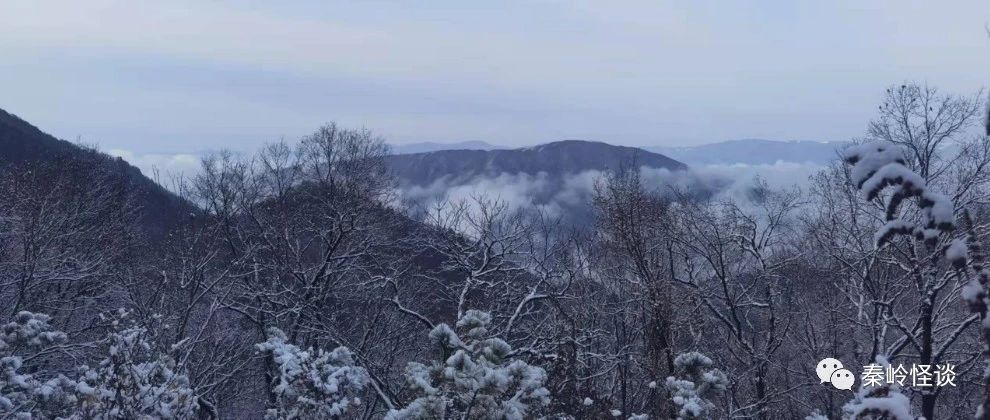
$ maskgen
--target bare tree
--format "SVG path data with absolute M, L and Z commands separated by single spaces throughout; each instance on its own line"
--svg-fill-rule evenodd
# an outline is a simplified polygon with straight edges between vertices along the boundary
M 634 163 L 610 173 L 596 186 L 594 204 L 599 214 L 599 232 L 604 250 L 614 257 L 612 269 L 617 277 L 629 283 L 626 288 L 631 296 L 643 296 L 635 301 L 642 314 L 642 323 L 644 352 L 642 356 L 647 368 L 646 378 L 665 378 L 673 373 L 674 345 L 674 313 L 672 287 L 671 265 L 673 241 L 670 226 L 669 202 L 646 189 L 641 180 L 639 169 Z M 655 416 L 668 416 L 674 412 L 666 399 L 653 399 L 654 405 L 648 409 Z M 628 413 L 628 402 L 624 401 L 623 408 Z
M 964 313 L 955 303 L 964 285 L 957 272 L 943 262 L 953 236 L 947 233 L 957 226 L 953 215 L 957 209 L 973 203 L 976 192 L 985 190 L 985 137 L 967 142 L 966 131 L 978 115 L 980 107 L 979 95 L 973 99 L 937 93 L 935 89 L 913 85 L 902 85 L 888 90 L 877 121 L 870 125 L 871 142 L 850 149 L 846 157 L 852 168 L 843 174 L 849 184 L 870 201 L 865 207 L 855 200 L 844 201 L 853 216 L 852 224 L 864 224 L 877 233 L 860 239 L 857 251 L 838 257 L 856 278 L 846 289 L 850 301 L 862 318 L 868 319 L 874 346 L 869 357 L 884 356 L 891 360 L 905 359 L 932 366 L 952 362 L 958 365 L 968 365 L 976 359 L 963 343 L 964 332 L 978 324 L 980 317 Z M 935 419 L 938 398 L 947 389 L 940 387 L 932 390 L 910 389 L 920 397 L 922 416 Z M 911 197 L 918 197 L 918 207 L 900 205 Z M 955 171 L 958 164 L 971 169 L 964 175 Z M 958 145 L 960 152 L 954 153 L 946 150 L 948 145 Z
M 135 256 L 140 243 L 136 222 L 137 212 L 132 187 L 119 167 L 109 163 L 94 150 L 75 156 L 61 156 L 51 163 L 30 163 L 0 173 L 0 236 L 0 291 L 0 300 L 10 316 L 22 310 L 38 311 L 50 314 L 62 322 L 73 316 L 83 319 L 93 316 L 113 302 L 118 288 L 110 287 L 123 272 L 121 266 Z
M 676 234 L 676 282 L 689 288 L 713 322 L 701 328 L 719 330 L 717 335 L 704 334 L 701 348 L 708 349 L 726 343 L 726 356 L 731 360 L 732 376 L 739 379 L 732 384 L 728 415 L 733 416 L 743 415 L 758 418 L 773 418 L 771 407 L 793 388 L 780 388 L 775 379 L 786 377 L 785 366 L 777 357 L 787 339 L 796 311 L 785 304 L 785 294 L 794 289 L 785 271 L 802 253 L 796 249 L 796 230 L 794 214 L 801 204 L 799 191 L 774 191 L 759 183 L 751 192 L 753 208 L 745 209 L 737 203 L 713 203 L 682 200 L 673 213 L 678 223 Z

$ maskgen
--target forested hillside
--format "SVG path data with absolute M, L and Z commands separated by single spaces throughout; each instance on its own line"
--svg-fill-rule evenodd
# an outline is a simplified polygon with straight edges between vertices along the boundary
M 984 112 L 982 97 L 946 94 L 929 87 L 911 84 L 888 89 L 864 139 L 849 146 L 802 190 L 757 185 L 746 196 L 731 200 L 670 185 L 665 190 L 643 180 L 650 169 L 690 171 L 685 165 L 659 154 L 637 154 L 625 165 L 628 150 L 597 143 L 556 143 L 520 150 L 435 152 L 392 157 L 384 140 L 370 132 L 327 125 L 297 141 L 271 143 L 250 156 L 223 152 L 206 156 L 199 174 L 169 193 L 120 160 L 55 139 L 7 113 L 0 118 L 0 418 L 544 419 L 788 418 L 925 419 L 987 418 L 990 407 L 987 241 L 990 224 L 985 212 L 990 184 L 990 139 L 979 124 Z M 414 211 L 395 199 L 397 184 L 458 173 L 550 171 L 563 178 L 585 168 L 601 172 L 585 205 L 592 218 L 576 226 L 538 206 L 510 206 L 497 197 L 441 200 Z M 866 383 L 857 375 L 868 366 L 924 365 L 938 370 L 951 365 L 952 383 Z M 855 386 L 844 391 L 820 380 L 816 365 L 832 357 L 856 374 Z
M 55 194 L 55 188 L 66 188 L 98 190 L 102 187 L 116 189 L 116 199 L 127 201 L 126 207 L 139 219 L 140 228 L 157 240 L 195 208 L 184 202 L 122 159 L 112 157 L 90 147 L 58 139 L 43 132 L 29 123 L 0 109 L 0 170 L 5 174 L 20 174 L 31 177 L 20 181 L 28 183 L 17 188 L 30 187 L 32 183 L 47 184 L 48 194 Z M 98 198 L 106 202 L 112 198 Z

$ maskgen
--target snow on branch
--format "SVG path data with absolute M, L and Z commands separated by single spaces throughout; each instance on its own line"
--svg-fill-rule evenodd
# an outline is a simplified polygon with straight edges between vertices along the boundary
M 912 414 L 911 400 L 901 392 L 897 382 L 887 383 L 885 382 L 877 385 L 868 385 L 864 383 L 856 393 L 855 398 L 843 407 L 847 419 L 854 420 L 913 420 L 917 418 Z M 884 356 L 877 356 L 877 363 L 870 366 L 878 366 L 878 369 L 886 369 L 891 366 Z
M 670 376 L 665 379 L 664 387 L 676 410 L 678 420 L 691 420 L 712 418 L 715 406 L 711 399 L 727 389 L 729 382 L 725 374 L 718 369 L 713 368 L 714 362 L 704 354 L 694 351 L 679 354 L 674 360 L 674 367 L 679 377 Z M 648 420 L 648 416 L 641 414 L 634 414 L 626 420 Z M 655 387 L 655 383 L 651 383 L 649 387 Z
M 115 328 L 102 343 L 105 357 L 93 368 L 83 366 L 79 368 L 83 375 L 76 381 L 75 392 L 79 404 L 71 418 L 88 419 L 136 418 L 183 419 L 194 417 L 199 407 L 198 397 L 182 367 L 168 354 L 155 350 L 151 343 L 151 334 L 148 329 L 134 325 L 127 326 L 129 313 L 122 309 L 108 317 Z
M 673 401 L 678 410 L 678 419 L 684 420 L 709 418 L 714 405 L 710 402 L 710 398 L 726 390 L 728 385 L 728 379 L 720 370 L 712 368 L 714 364 L 712 360 L 703 354 L 696 352 L 689 352 L 678 355 L 674 361 L 675 368 L 681 373 L 682 378 L 667 377 L 665 385 L 666 389 L 671 393 Z
M 103 339 L 95 343 L 102 349 L 101 358 L 95 367 L 78 366 L 79 377 L 73 380 L 63 374 L 51 374 L 46 378 L 21 372 L 26 362 L 47 348 L 62 344 L 67 338 L 65 334 L 51 328 L 48 315 L 21 312 L 0 330 L 0 418 L 118 419 L 123 418 L 187 419 L 195 417 L 198 406 L 198 397 L 181 367 L 168 355 L 155 351 L 148 339 L 149 335 L 146 329 L 134 326 L 124 328 L 127 311 L 120 311 L 111 316 L 114 329 Z
M 59 331 L 55 331 L 48 323 L 50 318 L 46 315 L 22 311 L 15 315 L 14 320 L 0 328 L 0 418 L 32 418 L 32 416 L 55 416 L 60 413 L 65 399 L 70 397 L 75 383 L 64 376 L 59 375 L 47 381 L 32 374 L 24 372 L 25 359 L 36 352 L 65 341 L 67 336 Z
M 967 247 L 953 243 L 957 249 L 952 254 L 958 259 L 952 262 L 958 267 L 960 264 L 965 265 L 968 258 L 973 275 L 963 269 L 961 269 L 969 278 L 961 291 L 962 297 L 972 313 L 978 314 L 981 320 L 981 334 L 983 341 L 983 362 L 984 366 L 982 379 L 985 397 L 977 409 L 975 418 L 981 420 L 990 420 L 990 310 L 990 270 L 987 266 L 985 251 L 974 226 L 973 216 L 967 211 L 964 215 L 964 224 L 967 231 Z
M 273 389 L 276 399 L 275 407 L 269 408 L 265 418 L 276 419 L 326 418 L 338 418 L 344 415 L 350 408 L 361 404 L 359 394 L 371 380 L 365 369 L 354 365 L 353 356 L 347 347 L 339 347 L 329 352 L 318 349 L 304 350 L 288 342 L 284 333 L 276 328 L 270 328 L 268 341 L 256 345 L 259 350 L 270 354 L 278 370 Z
M 903 151 L 895 145 L 873 142 L 850 147 L 844 151 L 843 159 L 852 166 L 850 174 L 853 183 L 867 200 L 875 199 L 885 188 L 893 188 L 893 192 L 885 201 L 885 213 L 887 222 L 874 236 L 876 247 L 881 246 L 898 235 L 911 235 L 924 240 L 933 240 L 939 233 L 953 230 L 955 226 L 954 206 L 947 197 L 929 190 L 924 179 L 919 175 L 906 167 Z M 896 217 L 904 199 L 915 197 L 924 219 L 920 224 L 909 220 Z
M 468 309 L 455 325 L 463 334 L 464 340 L 446 324 L 439 324 L 429 334 L 430 340 L 439 354 L 439 358 L 426 364 L 411 361 L 407 366 L 405 373 L 409 389 L 416 397 L 403 408 L 390 411 L 385 419 L 394 420 L 448 418 L 511 419 L 533 418 L 550 403 L 550 392 L 543 386 L 547 376 L 543 369 L 521 360 L 510 358 L 513 348 L 499 337 L 488 337 L 488 326 L 491 321 L 490 313 Z

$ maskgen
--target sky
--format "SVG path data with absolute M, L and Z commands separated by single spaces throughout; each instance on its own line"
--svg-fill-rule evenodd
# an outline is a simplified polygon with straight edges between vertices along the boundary
M 905 81 L 925 82 L 949 92 L 974 93 L 990 82 L 990 3 L 985 0 L 899 0 L 573 1 L 539 0 L 487 2 L 473 1 L 265 1 L 3 0 L 0 6 L 0 106 L 60 138 L 87 143 L 130 159 L 182 163 L 205 151 L 223 149 L 250 152 L 266 142 L 297 139 L 326 122 L 368 128 L 393 143 L 481 141 L 507 146 L 531 145 L 561 139 L 589 139 L 636 146 L 691 145 L 740 138 L 843 140 L 862 135 L 885 87 Z

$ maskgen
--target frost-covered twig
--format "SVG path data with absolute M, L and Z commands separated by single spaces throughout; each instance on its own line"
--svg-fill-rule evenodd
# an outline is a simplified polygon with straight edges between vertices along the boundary
M 984 420 L 990 419 L 990 316 L 988 316 L 988 307 L 990 307 L 990 268 L 987 267 L 986 256 L 975 228 L 972 215 L 967 210 L 964 214 L 963 222 L 967 232 L 967 239 L 968 251 L 963 253 L 964 248 L 957 245 L 957 260 L 953 263 L 965 270 L 966 258 L 969 258 L 969 267 L 974 271 L 972 275 L 964 271 L 969 278 L 962 291 L 963 298 L 973 313 L 979 316 L 983 343 L 983 357 L 984 367 L 982 380 L 984 389 L 984 398 L 976 412 L 975 419 Z

